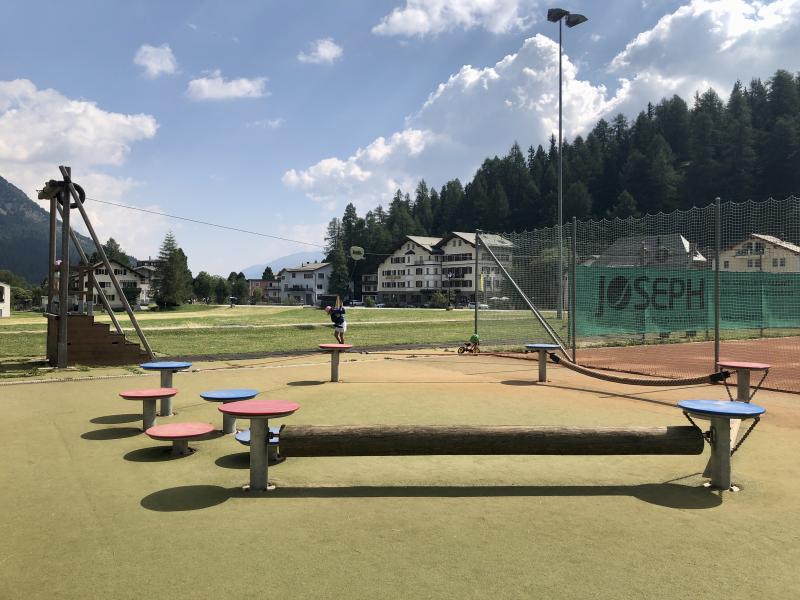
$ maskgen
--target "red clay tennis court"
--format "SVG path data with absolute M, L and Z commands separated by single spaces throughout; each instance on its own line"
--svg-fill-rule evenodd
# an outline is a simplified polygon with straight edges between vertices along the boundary
M 579 349 L 577 356 L 579 364 L 595 368 L 666 377 L 684 377 L 699 376 L 714 371 L 714 342 L 693 342 L 686 343 Z M 772 364 L 771 368 L 762 388 L 795 393 L 800 393 L 800 355 L 797 351 L 800 336 L 726 341 L 722 342 L 720 348 L 720 360 L 756 361 Z M 728 381 L 735 385 L 735 375 Z M 752 383 L 757 384 L 757 377 Z

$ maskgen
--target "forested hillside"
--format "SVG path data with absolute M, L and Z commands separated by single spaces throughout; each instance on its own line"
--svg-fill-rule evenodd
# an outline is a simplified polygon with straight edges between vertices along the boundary
M 23 278 L 31 284 L 38 285 L 47 277 L 48 264 L 49 217 L 47 211 L 28 197 L 19 189 L 0 176 L 0 269 L 6 269 Z M 94 246 L 90 239 L 79 235 L 84 248 L 91 252 Z
M 621 113 L 610 121 L 600 120 L 586 137 L 578 137 L 564 145 L 564 219 L 620 217 L 706 205 L 719 195 L 724 201 L 760 200 L 800 194 L 800 77 L 780 70 L 765 83 L 755 78 L 749 85 L 736 84 L 725 101 L 712 89 L 688 101 L 676 96 L 648 105 L 631 124 Z M 345 246 L 360 245 L 372 254 L 366 267 L 372 271 L 381 258 L 376 255 L 387 252 L 406 234 L 437 235 L 454 230 L 518 231 L 555 225 L 557 218 L 558 194 L 558 149 L 555 137 L 546 146 L 531 146 L 525 151 L 515 142 L 506 156 L 486 159 L 466 187 L 457 179 L 446 182 L 438 189 L 421 180 L 412 194 L 399 189 L 387 210 L 379 206 L 360 219 L 353 205 L 348 205 L 341 220 L 331 221 L 328 234 L 328 251 L 332 251 L 338 239 Z

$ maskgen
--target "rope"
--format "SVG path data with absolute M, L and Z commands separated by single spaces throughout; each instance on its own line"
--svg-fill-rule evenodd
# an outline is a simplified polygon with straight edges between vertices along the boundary
M 716 383 L 724 380 L 731 375 L 726 371 L 698 377 L 679 379 L 664 379 L 666 380 L 621 377 L 603 373 L 599 373 L 591 369 L 582 366 L 560 357 L 554 353 L 549 354 L 552 361 L 569 369 L 584 375 L 611 382 L 631 385 L 654 386 L 664 386 L 691 385 L 709 383 Z

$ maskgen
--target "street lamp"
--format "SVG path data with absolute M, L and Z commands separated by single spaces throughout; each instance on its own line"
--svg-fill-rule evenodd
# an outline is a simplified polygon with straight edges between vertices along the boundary
M 569 29 L 589 20 L 583 14 L 576 14 L 560 8 L 550 8 L 547 13 L 547 19 L 551 22 L 558 22 L 559 26 L 559 126 L 558 147 L 559 159 L 558 182 L 558 234 L 559 256 L 559 283 L 558 287 L 559 293 L 557 309 L 557 318 L 562 320 L 563 306 L 563 248 L 562 235 L 563 213 L 563 163 L 562 140 L 562 19 Z
M 448 292 L 447 296 L 448 300 L 448 308 L 452 308 L 451 291 L 451 282 L 455 274 L 452 268 L 448 268 L 447 272 L 444 274 L 447 279 L 448 285 Z

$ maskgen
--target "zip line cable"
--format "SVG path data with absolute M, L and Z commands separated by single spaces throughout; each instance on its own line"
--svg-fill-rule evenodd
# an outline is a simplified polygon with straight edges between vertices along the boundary
M 311 246 L 319 248 L 325 249 L 324 245 L 287 238 L 239 228 L 181 216 L 123 204 L 86 197 L 86 199 L 91 201 L 122 208 L 156 215 L 222 229 L 273 239 Z M 365 252 L 366 255 L 385 256 L 390 256 L 391 254 Z
M 325 246 L 315 243 L 297 240 L 243 229 L 190 218 L 166 213 L 133 206 L 96 199 L 87 197 L 87 200 L 100 203 L 156 215 L 213 227 L 263 237 L 316 247 L 324 249 Z

